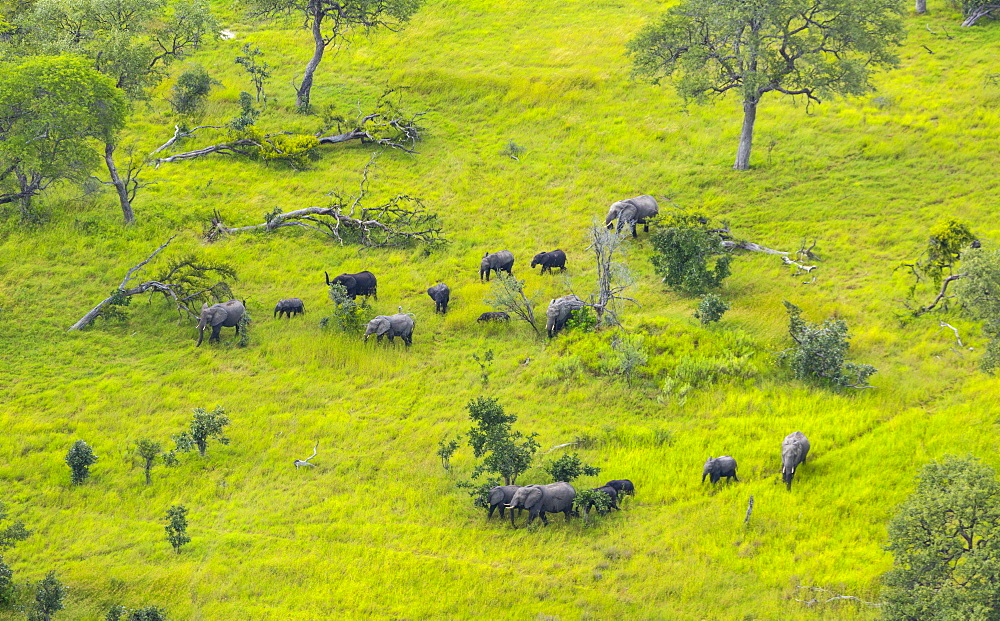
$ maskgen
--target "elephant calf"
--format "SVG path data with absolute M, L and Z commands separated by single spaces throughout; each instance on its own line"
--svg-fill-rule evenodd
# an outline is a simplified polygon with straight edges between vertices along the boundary
M 435 301 L 435 312 L 446 313 L 450 297 L 450 290 L 448 286 L 442 283 L 436 285 L 431 287 L 427 290 L 427 294 Z
M 810 448 L 810 442 L 802 432 L 797 431 L 786 436 L 782 443 L 782 471 L 783 479 L 788 490 L 791 491 L 792 480 L 797 466 L 805 461 Z
M 398 313 L 390 316 L 377 316 L 369 322 L 364 335 L 364 341 L 367 342 L 369 337 L 374 333 L 377 337 L 377 342 L 381 342 L 383 336 L 387 336 L 391 344 L 393 341 L 394 337 L 398 336 L 402 338 L 407 347 L 412 346 L 412 335 L 414 327 L 414 320 L 411 315 L 404 313 Z
M 347 273 L 341 274 L 330 280 L 328 273 L 324 271 L 327 287 L 338 284 L 344 287 L 348 295 L 352 300 L 359 296 L 373 296 L 377 301 L 377 278 L 368 270 L 353 274 Z
M 619 493 L 615 488 L 607 485 L 601 487 L 592 489 L 592 491 L 602 492 L 610 497 L 610 508 L 613 510 L 620 510 L 620 508 L 617 504 Z M 584 509 L 589 510 L 589 506 Z
M 274 317 L 281 316 L 283 313 L 288 319 L 293 315 L 304 314 L 304 305 L 301 299 L 297 298 L 291 298 L 289 299 L 283 299 L 278 302 L 274 310 Z
M 707 475 L 713 485 L 722 478 L 725 478 L 739 482 L 736 472 L 737 464 L 735 459 L 730 456 L 723 456 L 716 458 L 708 458 L 704 465 L 702 482 L 703 484 Z
M 605 487 L 612 487 L 621 495 L 634 495 L 634 486 L 632 482 L 626 479 L 627 480 L 612 480 L 605 483 Z
M 232 299 L 226 302 L 212 305 L 204 304 L 201 310 L 200 319 L 198 327 L 199 331 L 198 346 L 202 343 L 206 327 L 212 326 L 212 333 L 208 342 L 220 340 L 221 327 L 235 327 L 239 335 L 239 323 L 245 312 L 245 304 L 239 300 Z
M 490 278 L 490 273 L 493 272 L 497 275 L 503 270 L 512 276 L 512 267 L 514 263 L 514 256 L 509 250 L 504 250 L 492 253 L 486 252 L 481 262 L 480 271 L 480 278 L 489 282 Z
M 510 318 L 508 313 L 501 311 L 497 311 L 493 312 L 483 312 L 477 320 L 479 322 L 488 322 L 509 321 Z
M 541 265 L 542 268 L 540 273 L 542 274 L 555 268 L 559 268 L 565 272 L 566 255 L 564 251 L 558 249 L 548 252 L 541 252 L 534 256 L 530 267 L 533 268 L 537 265 Z

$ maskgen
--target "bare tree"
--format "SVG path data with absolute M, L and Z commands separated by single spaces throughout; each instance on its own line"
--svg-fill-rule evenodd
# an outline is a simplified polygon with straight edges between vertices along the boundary
M 101 183 L 114 186 L 119 199 L 125 224 L 132 224 L 135 220 L 132 204 L 139 189 L 146 187 L 151 184 L 140 182 L 140 176 L 144 168 L 144 163 L 136 160 L 134 153 L 134 145 L 125 150 L 128 157 L 124 170 L 126 176 L 122 177 L 114 161 L 114 152 L 117 147 L 113 139 L 108 139 L 105 143 L 104 157 L 110 176 L 110 181 L 102 181 Z
M 162 274 L 157 278 L 130 286 L 140 273 L 145 272 L 144 267 L 154 259 L 174 239 L 173 235 L 144 260 L 130 269 L 116 289 L 68 329 L 78 331 L 88 325 L 110 306 L 125 305 L 129 297 L 144 293 L 161 293 L 166 298 L 173 300 L 181 316 L 199 317 L 197 310 L 191 308 L 193 302 L 206 301 L 211 297 L 230 296 L 231 292 L 228 285 L 223 281 L 213 285 L 209 284 L 211 279 L 218 277 L 236 279 L 235 271 L 231 267 L 221 264 L 203 264 L 193 257 L 186 257 L 172 262 Z
M 495 309 L 506 312 L 529 324 L 536 334 L 540 334 L 533 311 L 534 301 L 528 299 L 524 292 L 524 281 L 518 280 L 510 274 L 500 272 L 492 282 L 491 294 L 484 301 Z
M 600 323 L 610 326 L 620 325 L 618 314 L 620 303 L 626 301 L 638 304 L 635 299 L 623 295 L 624 291 L 634 284 L 635 280 L 630 270 L 623 264 L 615 261 L 615 253 L 623 254 L 622 243 L 625 237 L 594 222 L 588 230 L 589 245 L 588 249 L 594 252 L 598 278 L 597 304 L 592 305 L 597 309 Z

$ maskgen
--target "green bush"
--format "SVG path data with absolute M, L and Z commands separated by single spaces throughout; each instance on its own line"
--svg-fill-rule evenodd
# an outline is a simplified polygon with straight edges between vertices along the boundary
M 656 273 L 662 277 L 665 284 L 672 289 L 689 294 L 701 294 L 708 290 L 721 286 L 723 280 L 730 275 L 731 255 L 725 252 L 721 244 L 722 240 L 718 234 L 694 227 L 673 227 L 655 232 L 650 238 L 655 251 L 651 257 Z
M 77 440 L 71 447 L 65 459 L 71 470 L 71 477 L 72 483 L 77 484 L 83 483 L 89 477 L 89 467 L 99 459 L 97 457 L 87 443 L 82 440 Z
M 583 463 L 576 453 L 571 454 L 566 454 L 548 464 L 545 468 L 545 470 L 555 482 L 569 482 L 583 475 L 590 476 L 598 476 L 601 470 L 599 467 L 590 466 Z
M 719 321 L 722 317 L 730 308 L 717 294 L 706 294 L 699 303 L 697 310 L 694 315 L 703 324 L 707 324 Z
M 172 89 L 172 97 L 167 100 L 178 114 L 193 115 L 202 110 L 212 86 L 218 83 L 201 67 L 194 67 L 181 74 Z
M 321 320 L 320 325 L 325 328 L 332 327 L 346 333 L 360 333 L 365 327 L 367 322 L 364 318 L 368 313 L 367 299 L 360 304 L 349 296 L 345 287 L 338 283 L 333 283 L 329 288 L 329 296 L 334 305 L 334 309 L 331 315 Z
M 791 322 L 789 332 L 796 345 L 781 353 L 780 358 L 789 364 L 797 379 L 812 379 L 843 387 L 863 388 L 868 386 L 867 379 L 878 371 L 871 365 L 845 362 L 846 354 L 849 347 L 849 337 L 846 323 L 839 319 L 827 319 L 821 324 L 810 324 L 801 318 L 801 309 L 789 302 L 784 301 Z

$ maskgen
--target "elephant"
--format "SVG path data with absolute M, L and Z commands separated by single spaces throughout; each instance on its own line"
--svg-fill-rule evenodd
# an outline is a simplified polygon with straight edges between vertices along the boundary
M 274 310 L 274 316 L 280 316 L 283 314 L 289 318 L 293 315 L 304 314 L 304 305 L 301 299 L 297 298 L 290 298 L 288 299 L 283 299 L 278 302 Z
M 621 510 L 617 503 L 619 492 L 615 488 L 607 485 L 597 488 L 593 488 L 593 491 L 601 492 L 609 496 L 611 500 L 610 508 L 613 510 Z M 589 511 L 590 505 L 584 508 Z
M 496 311 L 492 312 L 483 312 L 477 320 L 479 322 L 488 322 L 509 321 L 510 317 L 508 313 L 501 311 Z
M 737 464 L 736 460 L 730 456 L 723 456 L 716 458 L 708 458 L 704 465 L 702 483 L 704 483 L 705 477 L 709 476 L 712 484 L 718 482 L 721 478 L 725 478 L 739 482 L 736 472 Z
M 782 443 L 782 473 L 784 481 L 788 490 L 791 491 L 792 480 L 797 466 L 805 461 L 810 448 L 810 443 L 806 437 L 802 432 L 796 431 L 785 437 Z
M 553 338 L 564 327 L 572 312 L 580 309 L 587 305 L 574 294 L 570 294 L 556 299 L 552 299 L 546 311 L 547 320 L 546 329 L 548 337 Z
M 566 259 L 566 255 L 564 251 L 559 249 L 548 252 L 542 252 L 535 255 L 531 263 L 531 269 L 538 265 L 543 266 L 540 273 L 544 274 L 547 270 L 551 272 L 553 268 L 560 268 L 563 273 L 566 269 L 565 265 Z
M 621 495 L 634 495 L 634 485 L 630 480 L 624 479 L 626 480 L 612 480 L 607 482 L 604 486 L 613 488 Z
M 328 287 L 338 283 L 344 287 L 348 295 L 352 300 L 359 296 L 373 296 L 377 302 L 377 279 L 370 271 L 363 271 L 355 274 L 343 273 L 331 280 L 325 271 L 326 283 Z
M 438 283 L 427 290 L 427 294 L 435 301 L 435 312 L 446 313 L 450 297 L 450 290 L 448 286 L 442 283 Z
M 504 518 L 504 513 L 506 506 L 512 499 L 515 492 L 521 488 L 521 486 L 513 485 L 497 486 L 491 489 L 488 496 L 489 508 L 487 519 L 491 518 L 495 510 L 499 507 L 500 511 L 500 518 Z M 510 517 L 512 526 L 514 522 L 514 510 L 510 508 Z M 518 512 L 520 515 L 520 508 Z
M 529 485 L 516 490 L 511 500 L 507 505 L 507 509 L 522 508 L 529 510 L 528 525 L 532 522 L 534 518 L 540 516 L 543 524 L 548 525 L 545 513 L 552 513 L 563 512 L 568 520 L 573 510 L 573 501 L 576 495 L 576 490 L 567 482 L 558 482 L 546 485 Z
M 208 342 L 220 340 L 221 327 L 235 327 L 239 335 L 239 323 L 245 313 L 245 304 L 239 300 L 232 299 L 226 302 L 212 305 L 204 304 L 201 310 L 199 325 L 199 338 L 196 347 L 201 345 L 206 327 L 212 326 L 212 333 Z
M 480 276 L 481 280 L 485 279 L 488 283 L 490 280 L 490 275 L 491 271 L 499 275 L 499 271 L 505 271 L 512 276 L 512 268 L 515 260 L 513 255 L 508 249 L 492 253 L 486 252 L 480 264 Z
M 658 215 L 658 205 L 656 199 L 649 195 L 643 195 L 632 198 L 621 200 L 612 204 L 606 217 L 605 224 L 608 229 L 612 229 L 612 221 L 618 219 L 617 230 L 619 234 L 625 224 L 630 225 L 633 238 L 637 238 L 636 224 L 644 224 L 644 232 L 649 232 L 648 220 Z
M 363 338 L 366 343 L 371 334 L 377 335 L 377 342 L 381 342 L 383 336 L 388 336 L 390 344 L 393 342 L 394 337 L 398 336 L 402 338 L 407 347 L 412 345 L 412 335 L 414 327 L 414 320 L 411 315 L 404 313 L 399 313 L 389 316 L 377 316 L 369 322 Z

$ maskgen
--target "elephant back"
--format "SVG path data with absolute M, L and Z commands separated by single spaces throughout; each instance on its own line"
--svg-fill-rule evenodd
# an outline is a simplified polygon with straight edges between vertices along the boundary
M 635 206 L 637 218 L 642 219 L 650 218 L 658 215 L 658 204 L 655 198 L 650 195 L 641 195 L 628 200 Z
M 797 431 L 790 434 L 783 440 L 782 447 L 782 461 L 784 466 L 788 468 L 793 468 L 805 460 L 810 447 L 809 441 L 802 432 Z
M 570 294 L 552 300 L 549 305 L 546 311 L 546 316 L 551 319 L 567 318 L 570 312 L 582 308 L 585 304 L 579 297 L 574 294 Z
M 213 325 L 221 325 L 225 327 L 233 327 L 237 325 L 245 312 L 244 304 L 240 300 L 232 299 L 226 302 L 214 305 L 215 307 L 219 307 L 226 312 L 224 319 L 220 322 L 213 323 Z
M 572 507 L 572 503 L 577 493 L 571 484 L 564 482 L 557 482 L 547 485 L 539 486 L 543 491 L 542 511 L 555 513 L 568 510 Z

